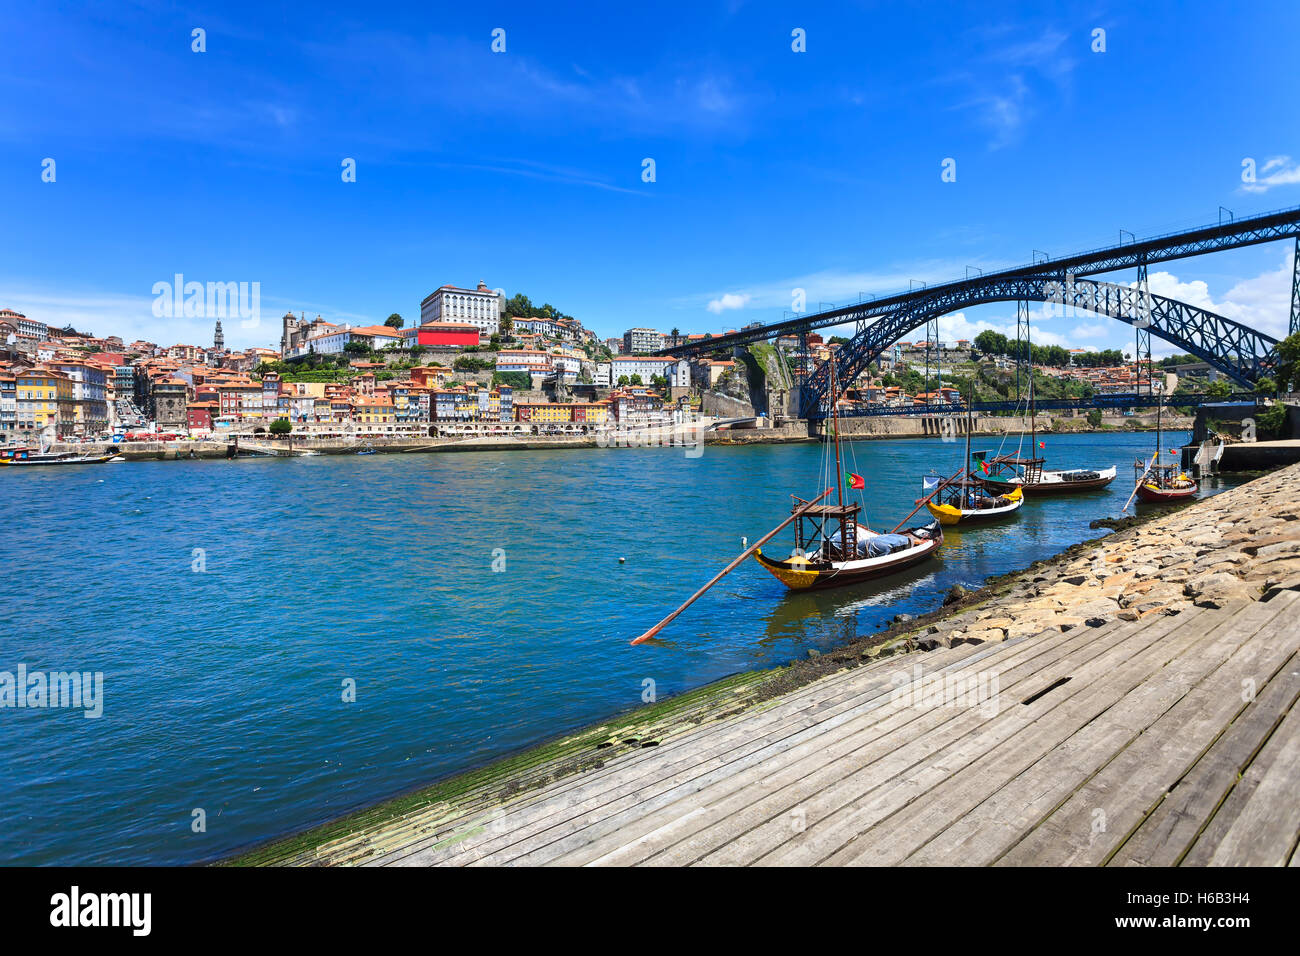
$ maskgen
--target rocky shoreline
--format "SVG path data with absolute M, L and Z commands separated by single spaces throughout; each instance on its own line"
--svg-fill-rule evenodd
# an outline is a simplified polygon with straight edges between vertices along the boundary
M 1219 608 L 1231 601 L 1264 599 L 1278 589 L 1300 589 L 1300 468 L 1297 464 L 1175 511 L 1156 514 L 1141 524 L 1077 546 L 1058 557 L 1022 572 L 980 607 L 930 623 L 916 641 L 921 648 L 966 643 L 994 642 L 1054 629 L 1064 631 L 1083 626 L 1099 626 L 1115 619 L 1131 621 L 1158 614 L 1173 615 L 1193 606 Z

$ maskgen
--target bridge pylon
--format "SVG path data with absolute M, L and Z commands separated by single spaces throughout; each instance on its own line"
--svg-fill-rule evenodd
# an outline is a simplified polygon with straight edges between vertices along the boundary
M 1293 258 L 1293 276 L 1289 330 L 1289 335 L 1300 333 L 1300 234 L 1295 239 Z
M 1025 363 L 1029 365 L 1029 375 L 1032 376 L 1031 338 L 1028 300 L 1022 298 L 1017 300 L 1017 319 L 1015 353 L 1015 372 L 1016 402 L 1021 400 L 1021 386 Z
M 1148 378 L 1148 394 L 1152 392 L 1153 384 L 1151 377 L 1151 335 L 1150 330 L 1152 310 L 1148 279 L 1147 266 L 1145 262 L 1138 265 L 1137 291 L 1138 295 L 1138 316 L 1132 323 L 1135 330 L 1135 350 L 1134 357 L 1136 370 L 1135 393 L 1141 394 L 1141 376 L 1143 368 L 1147 368 Z

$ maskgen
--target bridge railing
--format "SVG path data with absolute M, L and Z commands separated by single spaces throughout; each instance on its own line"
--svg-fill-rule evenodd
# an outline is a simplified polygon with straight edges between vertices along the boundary
M 1149 394 L 1133 393 L 1114 393 L 1082 399 L 1041 399 L 1035 401 L 1035 410 L 1039 412 L 1059 410 L 1098 409 L 1153 408 L 1162 403 L 1168 408 L 1232 403 L 1257 404 L 1257 397 L 1253 394 L 1237 394 L 1224 397 L 1200 393 L 1161 397 Z M 862 404 L 846 407 L 842 404 L 837 412 L 840 417 L 881 417 L 905 415 L 938 416 L 964 416 L 968 410 L 965 404 L 958 402 L 914 405 L 886 405 Z M 1016 413 L 1028 415 L 1029 409 L 1026 401 L 975 402 L 970 410 L 985 413 Z M 811 417 L 816 418 L 825 417 L 823 413 Z

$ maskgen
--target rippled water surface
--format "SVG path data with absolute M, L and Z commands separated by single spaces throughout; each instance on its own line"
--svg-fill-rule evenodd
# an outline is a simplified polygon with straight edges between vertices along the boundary
M 96 720 L 70 710 L 0 710 L 0 860 L 13 863 L 176 863 L 207 859 L 339 815 L 640 704 L 644 678 L 652 678 L 661 698 L 748 668 L 772 666 L 880 628 L 896 613 L 931 611 L 955 581 L 971 585 L 1097 534 L 1087 524 L 1119 510 L 1129 492 L 1132 460 L 1152 448 L 1150 435 L 1048 437 L 1051 467 L 1120 465 L 1120 478 L 1106 491 L 1072 498 L 1034 499 L 1004 524 L 948 534 L 940 560 L 882 584 L 794 596 L 752 561 L 737 570 L 666 629 L 660 643 L 629 647 L 628 641 L 669 612 L 741 550 L 788 515 L 790 492 L 813 497 L 822 450 L 815 446 L 709 447 L 695 460 L 674 449 L 353 456 L 278 460 L 136 463 L 0 473 L 8 523 L 0 548 L 6 595 L 0 610 L 0 669 L 103 671 L 105 712 Z M 873 527 L 896 524 L 914 505 L 922 471 L 956 469 L 962 446 L 930 439 L 847 444 L 846 467 L 867 476 L 867 516 Z M 206 812 L 207 833 L 190 829 L 196 807 Z M 356 703 L 341 700 L 347 679 L 356 683 Z

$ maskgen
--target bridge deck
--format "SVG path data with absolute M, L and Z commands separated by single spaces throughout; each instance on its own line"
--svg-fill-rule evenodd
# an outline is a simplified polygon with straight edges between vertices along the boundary
M 575 776 L 562 777 L 497 809 L 424 824 L 416 819 L 347 847 L 344 856 L 374 864 L 924 864 L 1299 865 L 1300 699 L 1300 591 L 1278 591 L 1270 600 L 1039 635 L 992 645 L 962 644 L 921 657 L 886 660 L 822 678 L 762 708 L 708 723 Z M 947 679 L 949 697 L 963 689 L 981 699 L 953 705 L 930 699 L 935 675 Z M 336 846 L 316 858 L 327 863 Z

